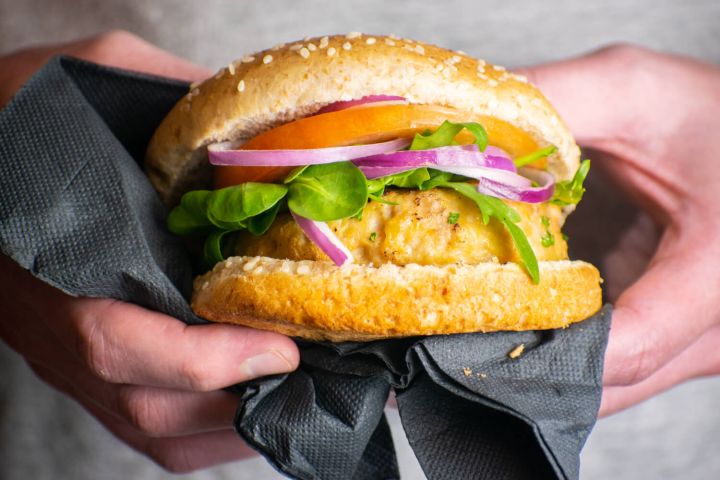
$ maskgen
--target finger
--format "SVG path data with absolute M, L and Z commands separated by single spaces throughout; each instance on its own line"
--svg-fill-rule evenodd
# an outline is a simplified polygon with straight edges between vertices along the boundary
M 287 337 L 275 333 L 231 325 L 214 324 L 189 326 L 172 317 L 131 304 L 105 299 L 83 299 L 70 303 L 73 322 L 48 322 L 48 326 L 55 332 L 60 340 L 94 374 L 106 382 L 200 391 L 216 390 L 257 377 L 293 371 L 297 366 L 299 357 L 296 345 Z
M 0 106 L 5 105 L 16 91 L 39 69 L 53 56 L 65 54 L 75 56 L 82 59 L 110 66 L 190 81 L 198 81 L 207 78 L 212 74 L 211 70 L 171 54 L 126 31 L 115 30 L 106 33 L 65 44 L 37 47 L 19 51 L 0 57 Z
M 720 371 L 720 327 L 714 327 L 674 359 L 646 379 L 634 385 L 623 387 L 608 387 L 604 389 L 599 415 L 604 416 L 612 414 L 639 403 L 651 397 L 687 380 L 704 376 L 717 375 Z
M 245 459 L 258 455 L 238 435 L 235 431 L 230 429 L 222 431 L 166 438 L 151 438 L 137 434 L 136 432 L 90 405 L 87 409 L 109 430 L 120 439 L 138 451 L 146 455 L 165 469 L 177 473 L 188 472 L 227 462 Z
M 636 384 L 647 378 L 686 348 L 705 332 L 720 321 L 716 307 L 720 302 L 720 276 L 708 258 L 717 258 L 718 248 L 705 241 L 705 236 L 697 234 L 691 226 L 682 229 L 682 233 L 670 229 L 665 232 L 657 253 L 651 262 L 649 270 L 619 297 L 615 307 L 605 361 L 604 385 L 609 386 L 620 386 Z
M 144 40 L 138 36 L 123 30 L 114 30 L 95 37 L 88 38 L 59 47 L 63 53 L 72 54 L 88 60 L 116 67 L 191 81 L 203 80 L 211 75 L 212 71 L 206 67 L 194 63 L 172 54 Z
M 675 122 L 685 120 L 668 115 L 650 132 L 643 123 L 633 121 L 640 115 L 657 111 L 657 96 L 653 92 L 661 81 L 663 98 L 662 107 L 664 112 L 674 111 L 680 104 L 687 110 L 690 99 L 684 92 L 699 90 L 698 79 L 708 77 L 705 81 L 710 82 L 716 81 L 717 71 L 711 65 L 679 56 L 658 53 L 647 49 L 626 45 L 614 45 L 580 57 L 541 65 L 518 69 L 522 73 L 545 94 L 569 125 L 579 143 L 605 150 L 608 142 L 624 144 L 637 142 L 648 150 L 655 144 L 650 136 L 657 138 L 677 134 Z M 705 98 L 698 98 L 697 103 L 707 102 Z M 707 85 L 708 91 L 714 91 L 713 85 Z
M 119 385 L 106 383 L 83 370 L 80 365 L 65 358 L 57 358 L 49 364 L 43 359 L 31 363 L 32 367 L 41 378 L 56 388 L 75 398 L 81 398 L 87 403 L 92 403 L 110 415 L 148 437 L 167 437 L 229 429 L 232 425 L 238 402 L 238 396 L 223 391 L 205 392 L 189 392 L 131 385 Z
M 138 451 L 148 456 L 161 466 L 173 472 L 186 472 L 218 464 L 250 457 L 257 453 L 246 445 L 232 429 L 166 438 L 153 438 L 140 433 L 125 423 L 117 419 L 83 397 L 73 397 L 117 437 Z M 62 392 L 69 392 L 73 389 L 72 385 L 43 367 L 32 365 L 33 370 L 44 380 Z

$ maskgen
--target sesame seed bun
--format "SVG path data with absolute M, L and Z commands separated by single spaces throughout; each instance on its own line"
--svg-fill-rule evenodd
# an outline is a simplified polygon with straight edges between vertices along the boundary
M 210 185 L 210 173 L 205 146 L 211 143 L 230 140 L 245 140 L 273 127 L 313 113 L 329 103 L 376 94 L 388 94 L 406 97 L 410 103 L 446 106 L 467 112 L 469 122 L 481 115 L 493 116 L 516 126 L 528 133 L 542 147 L 554 143 L 559 151 L 549 158 L 548 169 L 559 181 L 571 177 L 579 165 L 579 150 L 567 127 L 538 89 L 527 83 L 523 77 L 507 72 L 504 68 L 455 52 L 413 40 L 354 34 L 309 39 L 275 47 L 238 59 L 198 86 L 192 86 L 188 94 L 176 104 L 153 136 L 147 152 L 146 170 L 151 181 L 167 205 L 175 205 L 184 191 Z
M 210 187 L 211 172 L 205 147 L 214 142 L 247 140 L 278 125 L 312 114 L 330 103 L 377 94 L 399 95 L 413 103 L 452 107 L 467 114 L 467 122 L 489 115 L 523 129 L 540 147 L 555 144 L 559 150 L 548 158 L 548 169 L 558 181 L 571 178 L 579 164 L 579 150 L 564 122 L 542 94 L 522 77 L 467 55 L 404 38 L 353 34 L 306 39 L 238 59 L 201 84 L 196 86 L 173 108 L 154 135 L 148 148 L 146 168 L 149 178 L 167 205 L 175 205 L 186 190 Z M 198 315 L 213 321 L 244 325 L 315 340 L 364 341 L 381 338 L 485 331 L 560 328 L 593 315 L 601 306 L 599 270 L 583 261 L 540 261 L 540 283 L 536 286 L 517 264 L 493 261 L 472 265 L 396 265 L 389 263 L 378 266 L 355 264 L 337 267 L 329 261 L 256 257 L 232 257 L 197 279 L 191 305 Z
M 577 261 L 540 262 L 541 283 L 535 285 L 521 268 L 514 263 L 494 264 L 429 266 L 385 264 L 378 268 L 354 264 L 338 267 L 329 262 L 281 260 L 264 257 L 232 257 L 196 279 L 191 307 L 202 317 L 217 322 L 238 324 L 314 340 L 347 341 L 369 341 L 383 338 L 507 330 L 527 330 L 561 328 L 591 316 L 601 308 L 601 294 L 597 269 L 588 263 Z

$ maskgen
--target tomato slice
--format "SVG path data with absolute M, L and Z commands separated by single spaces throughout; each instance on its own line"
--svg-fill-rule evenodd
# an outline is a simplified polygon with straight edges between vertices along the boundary
M 244 144 L 241 148 L 261 150 L 278 149 L 308 149 L 380 142 L 401 137 L 412 137 L 416 133 L 437 128 L 443 121 L 464 122 L 475 121 L 481 123 L 488 132 L 489 144 L 502 148 L 513 157 L 522 156 L 537 150 L 537 144 L 527 133 L 509 123 L 490 116 L 474 115 L 451 108 L 429 105 L 395 104 L 342 110 L 298 119 L 260 134 Z M 215 169 L 215 183 L 218 188 L 250 181 L 263 182 L 273 182 L 282 179 L 291 171 L 293 167 L 251 167 L 219 166 Z M 473 142 L 473 136 L 464 131 L 455 138 L 460 144 Z M 533 165 L 543 167 L 537 162 Z

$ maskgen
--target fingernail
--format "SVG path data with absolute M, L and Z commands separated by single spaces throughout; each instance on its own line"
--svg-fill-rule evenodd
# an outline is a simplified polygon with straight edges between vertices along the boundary
M 277 350 L 270 350 L 245 360 L 241 365 L 241 371 L 246 375 L 248 379 L 274 374 L 283 373 L 293 370 L 292 364 Z

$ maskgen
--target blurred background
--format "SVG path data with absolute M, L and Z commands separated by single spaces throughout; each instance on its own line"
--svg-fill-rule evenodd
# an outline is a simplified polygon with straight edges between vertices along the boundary
M 633 0 L 579 1 L 565 0 L 527 1 L 446 0 L 429 2 L 392 0 L 339 1 L 121 0 L 0 0 L 0 54 L 35 45 L 66 42 L 121 27 L 175 54 L 216 69 L 241 56 L 280 43 L 311 36 L 356 31 L 413 38 L 459 50 L 511 68 L 575 56 L 611 43 L 626 42 L 720 63 L 720 2 L 716 0 Z M 112 437 L 76 404 L 37 381 L 18 356 L 0 343 L 0 479 L 78 479 L 165 478 L 171 476 Z M 695 479 L 720 478 L 720 415 L 716 412 L 720 396 L 720 378 L 691 381 L 635 407 L 598 422 L 582 455 L 582 479 Z M 576 215 L 568 227 L 575 256 L 592 259 L 604 269 L 613 262 L 613 247 L 634 242 L 632 231 L 653 231 L 652 222 L 623 201 L 602 178 L 592 176 L 587 201 L 579 207 L 592 213 Z M 258 458 L 174 478 L 201 479 L 251 479 L 280 478 L 262 459 Z M 394 432 L 404 479 L 424 478 L 403 435 L 396 411 L 387 412 Z M 635 267 L 641 268 L 646 257 L 640 247 Z M 594 220 L 583 226 L 581 217 Z M 609 285 L 617 291 L 622 285 Z

